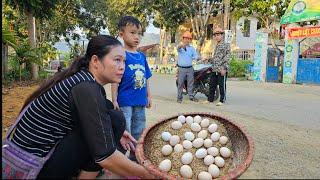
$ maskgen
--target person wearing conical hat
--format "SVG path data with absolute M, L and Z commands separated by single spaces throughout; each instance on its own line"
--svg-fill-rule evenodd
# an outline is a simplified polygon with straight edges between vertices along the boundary
M 199 58 L 198 54 L 193 46 L 190 45 L 192 39 L 192 35 L 189 31 L 185 31 L 187 32 L 184 32 L 182 37 L 182 41 L 177 48 L 178 54 L 177 67 L 178 65 L 178 88 L 177 103 L 181 103 L 183 98 L 182 93 L 183 89 L 184 81 L 187 80 L 187 89 L 189 97 L 190 100 L 193 101 L 198 102 L 198 101 L 194 96 L 193 92 L 194 74 L 194 70 L 192 66 L 192 61 L 194 60 L 198 60 Z
M 230 52 L 230 44 L 224 42 L 224 32 L 222 28 L 218 27 L 214 29 L 214 38 L 217 42 L 217 44 L 215 48 L 214 54 L 212 58 L 209 58 L 209 61 L 212 65 L 213 70 L 210 79 L 209 87 L 210 85 L 209 91 L 210 93 L 208 99 L 209 102 L 213 102 L 214 100 L 217 85 L 219 85 L 220 95 L 220 101 L 215 105 L 220 106 L 224 104 L 226 100 L 226 84 L 227 74 L 229 66 Z

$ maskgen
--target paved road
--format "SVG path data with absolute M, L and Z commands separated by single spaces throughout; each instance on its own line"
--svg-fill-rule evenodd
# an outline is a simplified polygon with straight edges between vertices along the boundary
M 201 101 L 205 101 L 206 97 L 200 93 L 196 97 L 200 99 L 200 103 L 195 103 L 195 106 L 200 106 L 206 108 L 210 107 L 215 111 L 226 111 L 254 117 L 267 119 L 269 120 L 298 125 L 303 127 L 310 128 L 320 129 L 320 86 L 300 85 L 289 85 L 278 83 L 261 83 L 249 81 L 227 81 L 227 104 L 223 107 L 217 107 L 213 104 L 209 105 L 201 104 Z M 165 99 L 169 101 L 175 101 L 177 92 L 175 85 L 175 78 L 171 75 L 167 75 L 155 74 L 151 80 L 151 88 L 153 96 L 157 98 Z M 186 96 L 184 98 L 188 103 L 188 97 Z
M 320 158 L 319 154 L 320 140 L 320 86 L 290 85 L 275 83 L 260 83 L 249 81 L 229 81 L 227 85 L 228 93 L 226 106 L 217 107 L 213 104 L 203 104 L 200 102 L 206 100 L 205 96 L 200 94 L 196 96 L 200 101 L 198 104 L 188 100 L 186 96 L 182 104 L 176 103 L 176 89 L 174 76 L 154 74 L 151 80 L 151 87 L 153 98 L 153 104 L 152 108 L 147 110 L 147 124 L 149 125 L 160 119 L 180 113 L 193 112 L 212 112 L 219 113 L 245 126 L 248 131 L 250 136 L 253 137 L 255 146 L 254 158 L 249 168 L 240 178 L 267 178 L 271 179 L 286 178 L 320 178 Z M 106 86 L 108 95 L 110 98 L 110 87 Z

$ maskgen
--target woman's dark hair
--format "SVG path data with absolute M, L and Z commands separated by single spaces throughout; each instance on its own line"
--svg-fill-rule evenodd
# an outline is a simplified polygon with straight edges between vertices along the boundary
M 74 59 L 71 65 L 66 69 L 60 72 L 58 72 L 51 78 L 42 83 L 37 90 L 30 95 L 26 100 L 21 110 L 22 111 L 28 104 L 48 90 L 56 84 L 65 79 L 73 75 L 82 69 L 88 69 L 91 58 L 94 55 L 98 56 L 99 59 L 101 59 L 110 52 L 111 48 L 115 46 L 121 45 L 120 41 L 119 41 L 115 38 L 111 36 L 105 35 L 100 35 L 93 37 L 89 42 L 87 48 L 85 56 Z

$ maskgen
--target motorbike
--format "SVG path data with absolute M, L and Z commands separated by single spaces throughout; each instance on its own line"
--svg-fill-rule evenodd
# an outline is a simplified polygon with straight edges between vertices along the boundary
M 210 75 L 212 71 L 212 66 L 207 64 L 196 64 L 198 65 L 194 65 L 194 80 L 193 97 L 194 95 L 194 98 L 197 93 L 201 93 L 205 95 L 208 99 L 209 95 L 209 89 Z M 187 90 L 187 80 L 184 81 L 183 90 L 183 94 L 186 95 L 188 91 Z M 217 87 L 216 90 L 214 100 L 215 101 L 219 98 L 220 94 L 219 87 Z M 178 73 L 177 71 L 176 78 L 176 85 L 178 88 Z

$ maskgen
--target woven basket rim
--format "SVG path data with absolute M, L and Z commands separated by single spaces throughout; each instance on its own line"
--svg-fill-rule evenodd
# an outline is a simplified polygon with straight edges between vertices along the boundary
M 230 123 L 236 127 L 243 133 L 245 138 L 247 139 L 248 145 L 248 152 L 246 157 L 244 161 L 234 169 L 227 174 L 221 177 L 218 178 L 221 179 L 234 179 L 238 177 L 247 170 L 251 163 L 253 159 L 254 153 L 254 144 L 253 139 L 248 133 L 247 129 L 242 125 L 236 122 L 229 117 L 223 115 L 219 113 L 205 112 L 192 112 L 188 113 L 179 113 L 176 115 L 170 116 L 166 118 L 163 118 L 159 120 L 144 130 L 138 142 L 136 149 L 136 157 L 139 163 L 145 167 L 149 172 L 158 177 L 161 177 L 167 179 L 182 179 L 182 177 L 180 176 L 173 176 L 159 170 L 157 166 L 153 165 L 149 159 L 145 157 L 144 152 L 144 140 L 149 131 L 158 125 L 166 121 L 176 118 L 181 115 L 188 116 L 193 116 L 198 115 L 203 116 L 216 117 Z

